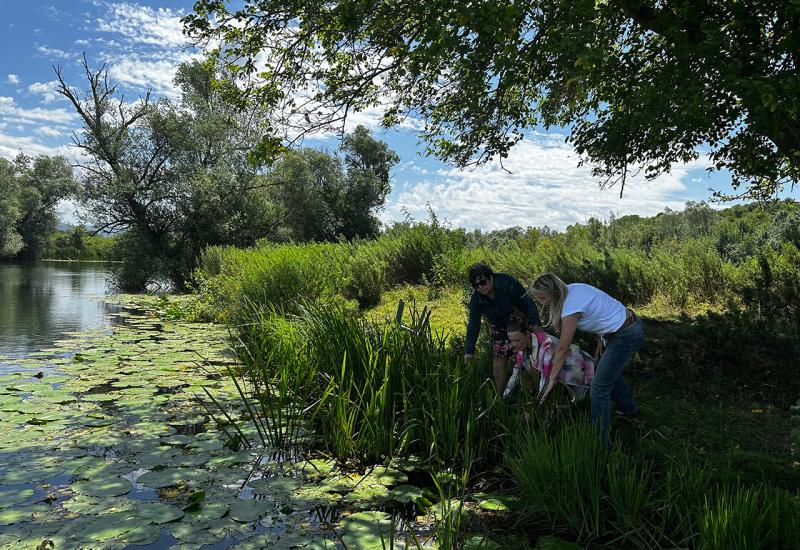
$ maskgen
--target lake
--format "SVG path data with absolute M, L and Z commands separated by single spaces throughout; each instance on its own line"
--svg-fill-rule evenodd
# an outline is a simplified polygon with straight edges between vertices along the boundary
M 9 357 L 26 358 L 30 353 L 43 349 L 70 332 L 81 332 L 109 328 L 112 324 L 112 314 L 119 310 L 119 306 L 103 302 L 100 298 L 108 292 L 110 287 L 110 272 L 107 265 L 95 263 L 74 263 L 47 262 L 27 265 L 0 264 L 0 354 Z

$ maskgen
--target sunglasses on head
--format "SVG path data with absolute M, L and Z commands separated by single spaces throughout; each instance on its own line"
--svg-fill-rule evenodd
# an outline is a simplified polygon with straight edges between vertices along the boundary
M 471 285 L 474 289 L 487 285 L 490 279 L 484 278 L 477 281 L 472 282 Z

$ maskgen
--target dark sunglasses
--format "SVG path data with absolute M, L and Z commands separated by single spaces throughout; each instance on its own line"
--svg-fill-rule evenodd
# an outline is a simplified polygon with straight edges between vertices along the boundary
M 484 278 L 482 279 L 471 283 L 471 286 L 475 289 L 482 287 L 488 284 L 489 280 L 490 279 Z

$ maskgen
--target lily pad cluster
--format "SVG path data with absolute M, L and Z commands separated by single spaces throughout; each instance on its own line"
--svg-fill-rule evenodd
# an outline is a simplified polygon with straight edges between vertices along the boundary
M 163 321 L 146 313 L 122 310 L 111 333 L 76 334 L 26 359 L 0 358 L 0 508 L 0 549 L 51 548 L 123 548 L 154 544 L 160 547 L 196 548 L 205 544 L 239 548 L 329 548 L 346 540 L 352 548 L 378 548 L 387 535 L 386 513 L 376 511 L 390 502 L 411 503 L 421 495 L 401 470 L 380 467 L 358 474 L 340 472 L 327 459 L 282 461 L 273 449 L 232 448 L 201 401 L 207 387 L 234 419 L 243 416 L 235 388 L 223 371 L 234 362 L 226 346 L 227 331 L 220 326 Z

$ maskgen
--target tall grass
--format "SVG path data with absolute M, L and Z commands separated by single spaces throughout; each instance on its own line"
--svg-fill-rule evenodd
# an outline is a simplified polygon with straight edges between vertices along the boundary
M 752 488 L 734 486 L 721 488 L 716 494 L 706 495 L 700 521 L 700 529 L 698 547 L 703 550 L 717 550 L 774 549 L 796 548 L 800 538 L 800 507 L 785 490 L 764 486 Z
M 466 441 L 470 457 L 486 455 L 487 439 L 481 430 L 490 425 L 490 419 L 477 420 L 479 409 L 492 399 L 485 373 L 464 364 L 460 350 L 449 349 L 445 336 L 432 334 L 426 316 L 412 311 L 410 325 L 395 320 L 379 323 L 368 320 L 346 305 L 308 302 L 298 306 L 298 314 L 287 315 L 279 310 L 251 304 L 248 322 L 240 324 L 236 333 L 238 354 L 243 364 L 240 392 L 251 420 L 257 427 L 264 442 L 278 447 L 294 444 L 303 433 L 301 415 L 315 431 L 320 446 L 331 453 L 341 464 L 362 465 L 385 462 L 401 452 L 414 452 L 439 468 L 457 464 L 464 455 Z
M 588 422 L 574 422 L 552 435 L 541 428 L 515 434 L 509 459 L 512 476 L 536 514 L 542 518 L 554 529 L 570 532 L 582 540 L 590 540 L 606 534 L 606 518 L 602 488 L 609 454 Z
M 320 409 L 318 370 L 316 365 L 307 361 L 303 353 L 304 343 L 301 335 L 294 324 L 288 321 L 280 310 L 274 307 L 263 308 L 249 301 L 246 308 L 251 321 L 238 326 L 234 338 L 234 343 L 242 366 L 233 378 L 246 409 L 246 417 L 255 427 L 262 444 L 273 448 L 290 449 L 301 443 L 307 431 L 307 424 Z

